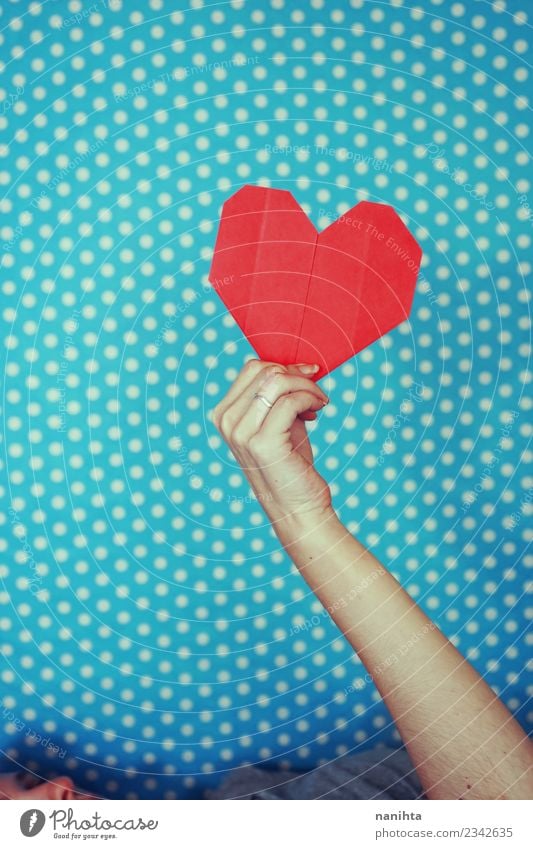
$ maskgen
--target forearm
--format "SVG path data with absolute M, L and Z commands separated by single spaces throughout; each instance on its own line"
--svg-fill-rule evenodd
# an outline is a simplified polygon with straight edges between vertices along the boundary
M 533 788 L 527 771 L 532 759 L 532 747 L 520 726 L 490 688 L 375 557 L 350 534 L 331 509 L 319 522 L 306 520 L 275 522 L 276 532 L 300 572 L 364 663 L 389 708 L 429 798 L 532 798 Z

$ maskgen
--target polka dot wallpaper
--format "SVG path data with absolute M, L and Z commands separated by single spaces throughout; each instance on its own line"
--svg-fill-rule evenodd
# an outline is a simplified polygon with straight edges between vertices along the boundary
M 291 564 L 210 416 L 253 350 L 207 281 L 222 202 L 246 182 L 291 190 L 319 230 L 363 199 L 393 204 L 424 250 L 411 319 L 321 381 L 332 402 L 309 427 L 318 469 L 331 483 L 335 507 L 348 528 L 373 550 L 493 687 L 525 727 L 532 727 L 528 713 L 527 574 L 531 525 L 530 269 L 533 218 L 529 163 L 529 3 L 513 3 L 236 0 L 225 2 L 6 0 L 0 9 L 0 271 L 3 368 L 0 469 L 0 713 L 1 769 L 23 766 L 40 775 L 70 774 L 80 786 L 110 798 L 195 798 L 242 763 L 303 769 L 379 744 L 400 745 L 400 739 L 369 676 Z

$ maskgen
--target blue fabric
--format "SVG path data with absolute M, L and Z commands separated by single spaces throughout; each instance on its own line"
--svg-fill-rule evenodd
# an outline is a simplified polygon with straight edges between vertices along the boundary
M 287 770 L 267 770 L 254 766 L 247 766 L 235 769 L 215 790 L 206 789 L 204 798 L 212 800 L 223 799 L 246 800 L 390 800 L 425 799 L 422 786 L 405 749 L 379 748 L 340 758 L 307 772 L 298 772 Z
M 522 9 L 485 4 L 255 1 L 206 4 L 99 2 L 72 12 L 65 2 L 4 2 L 0 10 L 1 315 L 4 344 L 1 474 L 0 637 L 3 655 L 0 685 L 2 767 L 71 774 L 82 787 L 112 798 L 199 797 L 242 763 L 305 770 L 380 744 L 399 746 L 398 735 L 366 671 L 296 572 L 208 416 L 253 351 L 206 281 L 222 202 L 245 182 L 290 189 L 320 229 L 364 198 L 394 205 L 424 249 L 411 319 L 321 382 L 332 401 L 310 429 L 318 469 L 332 484 L 336 509 L 351 531 L 375 552 L 483 675 L 526 727 L 525 577 L 532 480 L 527 477 L 529 312 L 524 276 L 530 272 L 531 228 L 525 92 L 528 30 Z

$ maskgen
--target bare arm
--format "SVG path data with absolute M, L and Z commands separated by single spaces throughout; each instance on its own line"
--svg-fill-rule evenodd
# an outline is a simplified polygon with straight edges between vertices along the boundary
M 324 403 L 324 392 L 294 366 L 285 367 L 252 360 L 246 365 L 222 403 L 214 411 L 215 422 L 244 471 L 282 543 L 302 575 L 365 664 L 392 715 L 419 776 L 428 799 L 533 799 L 532 744 L 499 698 L 396 581 L 380 562 L 345 529 L 332 508 L 329 486 L 313 467 L 313 457 L 303 421 L 314 417 Z M 272 407 L 253 396 L 258 392 L 266 397 Z
M 522 729 L 493 691 L 376 558 L 347 531 L 332 510 L 322 515 L 278 522 L 276 528 L 279 538 L 303 576 L 366 666 L 391 713 L 419 776 L 427 797 L 433 799 L 528 799 L 533 798 L 532 746 Z

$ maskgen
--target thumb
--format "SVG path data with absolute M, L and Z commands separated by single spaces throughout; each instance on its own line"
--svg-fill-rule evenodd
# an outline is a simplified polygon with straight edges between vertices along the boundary
M 313 364 L 299 363 L 297 364 L 292 364 L 285 367 L 288 373 L 297 376 L 304 376 L 314 381 L 314 375 L 319 371 L 320 367 L 318 364 Z M 317 417 L 315 411 L 305 411 L 298 414 L 298 418 L 303 421 L 314 421 Z
M 293 364 L 286 366 L 287 370 L 290 374 L 303 375 L 312 379 L 315 374 L 319 371 L 320 367 L 317 363 L 313 364 L 300 363 L 296 364 Z

